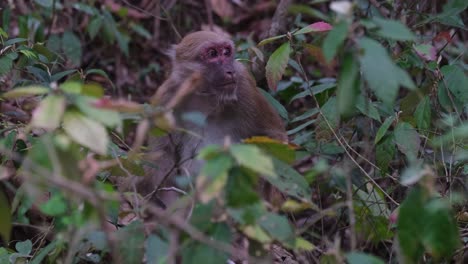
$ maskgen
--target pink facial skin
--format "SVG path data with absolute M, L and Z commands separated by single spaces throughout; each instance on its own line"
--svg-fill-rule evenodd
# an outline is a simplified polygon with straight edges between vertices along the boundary
M 206 62 L 210 63 L 214 63 L 218 62 L 223 64 L 228 61 L 231 61 L 233 57 L 233 45 L 228 42 L 223 42 L 221 43 L 217 43 L 213 45 L 213 44 L 203 49 L 201 56 L 201 59 Z

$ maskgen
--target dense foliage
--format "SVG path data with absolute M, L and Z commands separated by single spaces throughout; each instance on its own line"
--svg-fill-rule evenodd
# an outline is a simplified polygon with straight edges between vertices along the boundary
M 429 1 L 378 0 L 334 1 L 274 1 L 270 0 L 244 1 L 213 0 L 207 1 L 19 0 L 0 3 L 0 263 L 226 263 L 227 259 L 250 259 L 250 263 L 269 263 L 270 253 L 281 263 L 443 263 L 468 261 L 468 61 L 467 0 Z M 206 147 L 198 157 L 206 161 L 198 178 L 176 177 L 177 187 L 159 191 L 176 191 L 184 194 L 181 203 L 192 208 L 189 219 L 146 202 L 134 192 L 119 193 L 113 183 L 116 177 L 144 176 L 145 168 L 158 165 L 158 155 L 145 147 L 146 139 L 175 128 L 170 111 L 149 103 L 148 98 L 162 82 L 169 69 L 166 51 L 184 34 L 201 28 L 229 32 L 237 44 L 237 58 L 250 67 L 262 92 L 287 124 L 290 145 L 262 137 L 247 139 L 241 144 Z M 288 197 L 284 203 L 267 202 L 259 193 L 257 183 L 262 177 Z M 287 31 L 273 32 L 270 27 L 278 24 Z M 203 117 L 192 115 L 193 122 L 203 123 Z

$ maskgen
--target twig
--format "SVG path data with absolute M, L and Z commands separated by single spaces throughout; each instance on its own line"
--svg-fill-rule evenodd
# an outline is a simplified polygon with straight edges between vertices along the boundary
M 161 22 L 161 18 L 159 17 L 155 17 L 154 20 L 153 24 L 153 28 L 152 45 L 154 45 L 156 47 L 160 46 L 159 45 L 160 27 Z M 161 1 L 159 0 L 157 2 L 156 0 L 156 4 L 154 7 L 154 11 L 152 11 L 156 14 L 160 14 L 161 12 Z
M 179 230 L 176 230 L 172 229 L 169 235 L 169 247 L 167 256 L 168 262 L 170 264 L 175 264 L 177 263 L 176 259 L 179 246 Z
M 274 15 L 272 19 L 270 28 L 266 37 L 271 37 L 275 36 L 281 32 L 285 32 L 286 23 L 285 21 L 288 14 L 288 9 L 292 2 L 292 0 L 281 0 L 276 9 Z
M 346 187 L 346 202 L 348 209 L 349 222 L 350 234 L 350 246 L 351 252 L 355 250 L 357 245 L 356 238 L 356 229 L 355 227 L 356 223 L 356 219 L 353 204 L 353 190 L 352 185 L 353 187 L 352 178 L 351 180 L 352 175 L 348 168 L 349 170 L 345 171 Z
M 130 7 L 143 13 L 148 16 L 154 17 L 155 19 L 162 20 L 166 20 L 166 19 L 160 16 L 158 16 L 137 6 L 130 3 L 126 0 L 121 0 L 124 4 Z M 161 1 L 157 1 L 158 5 L 160 2 Z
M 380 168 L 372 162 L 362 155 L 357 151 L 345 140 L 343 140 L 343 142 L 348 148 L 349 149 L 356 155 L 360 158 L 362 159 L 374 168 L 380 171 L 382 171 L 382 169 Z M 390 178 L 391 179 L 395 181 L 399 181 L 395 177 L 387 173 L 385 173 L 385 176 Z
M 56 8 L 56 0 L 53 0 L 52 5 L 52 16 L 45 39 L 48 40 L 51 33 L 55 18 Z
M 334 137 L 340 146 L 342 147 L 346 154 L 361 171 L 373 184 L 375 186 L 391 201 L 396 205 L 400 204 L 394 200 L 391 196 L 384 191 L 382 187 L 380 187 L 377 183 L 352 156 L 348 149 L 345 146 L 345 145 L 340 138 L 331 125 L 328 119 L 323 113 L 319 103 L 313 92 L 310 88 L 309 81 L 301 62 L 299 57 L 296 58 L 296 59 L 306 82 L 311 96 L 313 98 L 319 112 L 326 124 L 328 128 L 332 133 Z M 345 141 L 344 138 L 343 141 Z
M 180 33 L 178 31 L 174 23 L 173 22 L 172 18 L 167 10 L 161 5 L 160 6 L 161 8 L 165 14 L 167 18 L 167 22 L 169 23 L 171 27 L 174 31 L 175 35 L 176 34 L 178 38 L 178 40 L 182 39 L 182 37 Z
M 209 27 L 210 30 L 213 31 L 213 16 L 212 7 L 210 1 L 211 0 L 205 0 L 205 4 L 207 15 L 207 16 Z
M 184 195 L 188 195 L 186 194 L 188 193 L 180 189 L 173 186 L 171 187 L 167 187 L 159 188 L 158 191 L 173 191 L 180 194 Z

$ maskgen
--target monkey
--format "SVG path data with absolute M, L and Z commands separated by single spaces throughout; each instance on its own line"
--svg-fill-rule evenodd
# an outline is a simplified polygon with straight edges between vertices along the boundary
M 157 168 L 147 169 L 148 179 L 137 183 L 137 190 L 143 195 L 152 193 L 154 199 L 155 190 L 162 182 L 172 175 L 195 174 L 200 170 L 202 163 L 194 159 L 199 150 L 210 144 L 223 144 L 227 136 L 234 143 L 238 143 L 247 138 L 254 136 L 266 136 L 283 142 L 287 142 L 287 135 L 281 118 L 260 92 L 255 81 L 244 65 L 235 59 L 235 47 L 232 40 L 222 35 L 208 31 L 198 31 L 187 35 L 172 49 L 171 54 L 172 69 L 168 78 L 158 89 L 151 100 L 153 104 L 166 104 L 175 97 L 180 97 L 180 89 L 186 89 L 187 80 L 193 83 L 193 91 L 183 96 L 173 110 L 177 126 L 184 130 L 193 132 L 199 136 L 179 131 L 171 132 L 163 138 L 150 137 L 148 141 L 149 149 L 163 152 L 162 157 L 157 160 Z M 183 118 L 185 113 L 200 112 L 205 118 L 205 126 L 199 126 Z

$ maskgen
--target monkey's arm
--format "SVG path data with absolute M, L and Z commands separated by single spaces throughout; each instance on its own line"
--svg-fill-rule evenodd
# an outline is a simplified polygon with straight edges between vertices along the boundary
M 240 90 L 241 96 L 240 106 L 239 109 L 243 110 L 242 116 L 245 120 L 246 126 L 250 126 L 254 132 L 254 136 L 267 136 L 284 142 L 288 142 L 288 139 L 282 119 L 273 107 L 262 94 L 256 84 L 254 79 L 245 67 L 239 69 L 241 72 L 241 76 L 244 76 L 240 83 L 244 87 Z

